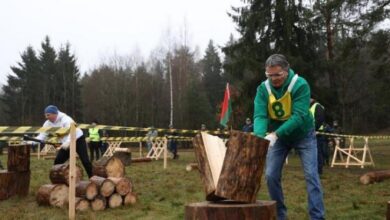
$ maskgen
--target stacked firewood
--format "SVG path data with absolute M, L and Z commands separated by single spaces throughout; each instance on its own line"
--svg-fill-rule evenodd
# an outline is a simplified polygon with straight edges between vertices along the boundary
M 93 176 L 88 180 L 82 180 L 83 175 L 80 168 L 76 165 L 76 210 L 82 211 L 90 209 L 95 211 L 99 210 L 103 210 L 107 208 L 115 208 L 124 205 L 130 205 L 135 204 L 137 199 L 136 195 L 133 191 L 133 186 L 130 178 L 124 176 L 125 174 L 125 167 L 119 158 L 114 157 L 108 158 L 104 157 L 93 164 Z M 50 176 L 51 184 L 42 185 L 39 189 L 36 198 L 38 205 L 47 205 L 66 208 L 68 204 L 68 190 L 69 165 L 67 164 L 54 165 L 50 172 Z

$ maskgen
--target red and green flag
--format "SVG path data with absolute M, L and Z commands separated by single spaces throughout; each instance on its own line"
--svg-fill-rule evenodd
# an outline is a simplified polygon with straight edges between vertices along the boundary
M 230 116 L 232 112 L 231 101 L 230 97 L 230 93 L 229 84 L 227 83 L 223 101 L 222 106 L 220 118 L 220 124 L 225 127 L 227 127 L 227 123 L 229 120 Z

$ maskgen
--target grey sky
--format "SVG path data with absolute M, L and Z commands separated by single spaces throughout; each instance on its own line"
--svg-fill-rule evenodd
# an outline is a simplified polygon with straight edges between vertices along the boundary
M 46 35 L 50 36 L 53 46 L 57 49 L 68 41 L 71 45 L 74 53 L 75 53 L 82 71 L 86 71 L 101 62 L 102 58 L 108 57 L 114 54 L 121 55 L 131 54 L 137 48 L 141 51 L 144 57 L 148 57 L 151 50 L 162 44 L 167 29 L 171 29 L 171 35 L 178 37 L 183 29 L 185 23 L 188 30 L 189 44 L 192 48 L 199 46 L 202 54 L 210 38 L 218 45 L 222 45 L 227 42 L 231 33 L 236 35 L 235 25 L 227 14 L 231 6 L 243 5 L 240 0 L 112 0 L 9 0 L 0 2 L 0 84 L 6 83 L 6 77 L 11 71 L 9 67 L 20 61 L 20 55 L 30 44 L 36 50 L 40 49 L 40 44 Z

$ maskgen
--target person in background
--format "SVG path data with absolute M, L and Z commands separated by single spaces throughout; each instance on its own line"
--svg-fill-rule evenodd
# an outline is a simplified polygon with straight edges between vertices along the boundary
M 254 134 L 260 137 L 264 137 L 270 142 L 266 159 L 266 166 L 265 175 L 269 193 L 271 199 L 276 201 L 277 205 L 277 219 L 282 220 L 287 219 L 287 208 L 284 202 L 284 198 L 281 181 L 283 165 L 290 150 L 294 148 L 300 157 L 305 177 L 308 197 L 308 206 L 310 218 L 318 220 L 325 218 L 325 210 L 323 200 L 322 188 L 318 172 L 317 163 L 317 145 L 314 127 L 314 122 L 309 110 L 310 100 L 310 88 L 306 80 L 296 74 L 291 68 L 285 56 L 280 54 L 273 54 L 265 61 L 265 76 L 268 78 L 258 86 L 256 96 L 254 102 Z
M 201 124 L 201 131 L 206 131 L 207 129 L 205 124 Z
M 104 152 L 100 153 L 101 144 L 101 131 L 97 128 L 93 127 L 88 129 L 89 135 L 89 141 L 90 157 L 90 161 L 92 161 L 96 158 L 97 161 Z M 91 125 L 94 126 L 96 126 L 98 121 L 94 120 Z M 95 153 L 95 158 L 94 156 Z
M 100 146 L 100 150 L 102 157 L 107 150 L 109 145 L 107 140 L 104 140 Z M 108 132 L 106 130 L 102 130 L 102 137 L 107 138 L 109 137 Z
M 55 127 L 70 128 L 71 123 L 75 123 L 73 119 L 64 113 L 60 111 L 57 107 L 53 105 L 48 105 L 44 110 L 44 114 L 46 119 L 47 119 L 44 123 L 42 127 Z M 92 177 L 92 165 L 88 157 L 86 140 L 82 130 L 80 128 L 76 128 L 76 151 L 89 177 Z M 70 154 L 69 148 L 70 144 L 70 134 L 66 134 L 65 136 L 61 138 L 60 142 L 61 142 L 60 148 L 54 161 L 54 165 L 58 164 L 62 164 L 66 162 L 69 158 Z M 44 132 L 39 135 L 35 138 L 43 142 L 47 140 L 48 134 Z
M 253 132 L 253 126 L 252 122 L 250 118 L 246 118 L 245 124 L 242 129 L 243 132 Z
M 178 134 L 177 132 L 172 129 L 174 129 L 172 124 L 169 125 L 170 133 L 169 131 L 168 135 L 173 136 L 175 137 L 171 138 L 170 138 L 168 143 L 169 149 L 173 155 L 173 159 L 178 159 L 179 157 L 179 155 L 177 153 L 177 140 L 174 138 L 179 135 Z
M 310 111 L 314 119 L 315 129 L 315 131 L 320 132 L 324 132 L 325 112 L 325 108 L 317 101 L 313 98 L 311 98 L 310 101 Z M 324 145 L 328 143 L 326 143 L 326 138 L 325 136 L 320 134 L 316 134 L 317 144 L 317 152 L 318 168 L 318 172 L 321 176 L 323 172 L 323 166 L 324 162 L 323 153 Z

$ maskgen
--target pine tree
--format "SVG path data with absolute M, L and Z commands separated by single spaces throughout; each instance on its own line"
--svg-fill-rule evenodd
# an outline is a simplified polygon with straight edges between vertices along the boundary
M 202 64 L 203 82 L 206 92 L 208 98 L 211 106 L 211 111 L 215 114 L 218 110 L 217 108 L 219 103 L 222 101 L 223 97 L 224 90 L 226 83 L 222 75 L 222 64 L 220 58 L 212 40 L 210 40 L 204 56 L 201 62 Z

